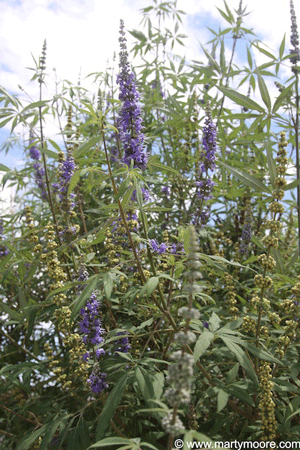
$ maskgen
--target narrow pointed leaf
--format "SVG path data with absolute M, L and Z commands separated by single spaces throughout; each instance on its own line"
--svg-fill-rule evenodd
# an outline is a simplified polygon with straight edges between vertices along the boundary
M 243 183 L 248 186 L 260 192 L 271 193 L 269 188 L 260 180 L 249 174 L 240 169 L 235 168 L 231 167 L 224 163 L 218 160 L 218 164 L 220 164 L 223 166 L 238 179 Z
M 245 370 L 251 380 L 257 385 L 258 385 L 258 380 L 253 365 L 249 359 L 246 353 L 242 350 L 240 346 L 233 342 L 229 337 L 225 337 L 224 335 L 220 336 L 220 337 L 223 341 L 229 350 L 233 352 L 235 355 L 240 364 Z
M 271 103 L 271 99 L 265 82 L 259 71 L 257 69 L 256 74 L 257 72 L 258 84 L 261 96 L 263 101 L 267 107 L 268 111 L 271 111 L 272 104 Z
M 119 380 L 110 393 L 107 398 L 103 409 L 98 419 L 98 423 L 96 433 L 96 437 L 98 441 L 103 437 L 106 430 L 109 425 L 122 398 L 127 382 L 128 376 L 127 372 L 123 377 L 119 379 Z
M 265 112 L 264 108 L 263 108 L 258 104 L 254 101 L 246 96 L 230 88 L 220 87 L 222 86 L 217 86 L 220 91 L 237 104 L 241 106 L 243 106 L 249 109 L 253 110 L 253 109 L 261 112 Z

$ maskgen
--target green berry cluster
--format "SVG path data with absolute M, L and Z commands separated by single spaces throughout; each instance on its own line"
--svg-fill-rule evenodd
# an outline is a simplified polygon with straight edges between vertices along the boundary
M 35 244 L 39 243 L 38 242 L 38 237 L 34 231 L 35 225 L 34 227 L 34 222 L 31 209 L 29 208 L 31 207 L 26 206 L 25 209 L 25 220 L 26 224 L 30 231 L 29 234 L 29 241 Z
M 49 277 L 53 279 L 53 283 L 50 287 L 51 290 L 55 290 L 63 286 L 64 282 L 67 280 L 67 276 L 63 269 L 61 268 L 61 264 L 58 258 L 58 255 L 55 249 L 58 245 L 55 241 L 55 233 L 52 225 L 49 222 L 48 225 L 45 227 L 47 231 L 46 235 L 47 245 L 47 252 L 41 255 L 41 258 L 46 264 Z M 63 294 L 59 294 L 54 297 L 55 301 L 58 305 L 62 304 L 66 300 L 66 296 Z
M 244 317 L 243 318 L 243 322 L 242 324 L 243 330 L 247 333 L 254 335 L 256 331 L 256 321 L 252 318 L 250 316 L 246 316 Z
M 236 302 L 236 297 L 237 295 L 234 281 L 233 276 L 228 273 L 225 273 L 224 279 L 227 293 L 226 298 L 226 300 L 230 313 L 233 317 L 233 320 L 237 318 L 238 309 L 236 306 L 237 300 Z
M 267 268 L 265 269 L 271 270 L 275 268 L 276 264 L 276 262 L 272 256 L 267 256 L 266 254 L 262 254 L 258 257 L 258 261 L 261 266 Z
M 262 439 L 271 441 L 275 439 L 276 435 L 277 424 L 275 416 L 275 404 L 273 400 L 273 394 L 272 392 L 273 386 L 270 363 L 264 361 L 260 367 L 259 372 L 260 382 L 260 386 L 262 390 L 261 400 L 260 401 L 259 406 L 261 422 L 261 428 L 263 432 Z

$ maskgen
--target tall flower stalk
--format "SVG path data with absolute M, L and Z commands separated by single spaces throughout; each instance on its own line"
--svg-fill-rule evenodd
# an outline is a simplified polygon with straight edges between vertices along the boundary
M 290 61 L 292 65 L 292 71 L 295 75 L 296 113 L 295 118 L 292 118 L 295 131 L 295 140 L 296 162 L 296 166 L 297 180 L 300 180 L 300 172 L 299 149 L 299 99 L 298 76 L 298 70 L 296 64 L 300 61 L 299 38 L 297 23 L 294 7 L 293 0 L 290 0 L 291 26 L 291 41 L 292 49 L 290 49 Z M 298 250 L 300 254 L 300 186 L 298 183 L 297 188 L 297 204 L 298 226 Z
M 142 169 L 146 168 L 148 159 L 143 147 L 144 137 L 142 130 L 142 125 L 141 110 L 138 103 L 140 95 L 137 89 L 135 77 L 134 73 L 130 70 L 124 27 L 124 21 L 120 20 L 120 36 L 119 40 L 120 44 L 120 72 L 117 78 L 117 82 L 120 87 L 119 99 L 123 102 L 118 120 L 118 127 L 120 135 L 120 139 L 124 149 L 124 155 L 121 161 L 130 166 L 132 160 L 134 166 Z
M 200 154 L 200 159 L 198 173 L 200 180 L 195 183 L 197 189 L 196 194 L 198 198 L 198 210 L 194 219 L 194 224 L 196 225 L 200 222 L 203 227 L 208 222 L 210 209 L 207 203 L 212 197 L 211 194 L 214 184 L 211 178 L 211 173 L 214 172 L 215 168 L 216 151 L 217 147 L 216 139 L 217 133 L 215 124 L 213 122 L 211 114 L 210 104 L 208 102 L 206 113 L 205 125 L 203 129 L 202 150 Z
M 74 201 L 75 197 L 75 193 L 71 193 L 68 197 L 68 191 L 70 180 L 74 172 L 75 168 L 75 163 L 71 148 L 70 150 L 68 148 L 66 157 L 62 152 L 59 155 L 61 162 L 59 169 L 59 183 L 53 184 L 53 188 L 58 194 L 61 207 L 66 212 L 71 216 L 71 212 L 75 206 L 75 202 Z
M 184 426 L 178 415 L 178 409 L 180 405 L 189 404 L 191 399 L 191 393 L 193 378 L 194 357 L 189 353 L 189 344 L 195 342 L 196 336 L 193 332 L 189 331 L 189 324 L 192 319 L 199 319 L 200 314 L 199 311 L 192 307 L 194 297 L 199 291 L 199 287 L 196 283 L 197 279 L 201 276 L 199 270 L 201 266 L 199 259 L 199 248 L 197 236 L 194 228 L 190 225 L 189 230 L 189 247 L 187 257 L 187 283 L 185 289 L 188 300 L 188 306 L 180 308 L 178 312 L 185 320 L 185 324 L 184 329 L 177 332 L 174 336 L 175 343 L 181 347 L 181 350 L 175 351 L 170 357 L 173 363 L 169 366 L 167 380 L 170 386 L 165 392 L 164 396 L 166 401 L 172 409 L 170 409 L 162 421 L 162 426 L 169 435 L 168 450 L 172 450 L 174 437 L 184 431 Z

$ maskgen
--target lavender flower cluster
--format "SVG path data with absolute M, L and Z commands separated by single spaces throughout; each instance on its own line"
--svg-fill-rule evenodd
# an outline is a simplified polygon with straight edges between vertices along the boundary
M 131 348 L 128 337 L 126 336 L 125 336 L 115 342 L 116 348 L 115 352 L 127 353 Z M 126 332 L 119 332 L 115 335 L 119 336 L 123 336 L 124 334 L 126 335 Z
M 80 331 L 82 335 L 82 340 L 86 346 L 93 346 L 101 344 L 104 340 L 103 335 L 104 331 L 100 317 L 100 303 L 97 298 L 98 294 L 96 290 L 91 294 L 90 298 L 85 307 L 80 310 L 81 320 L 79 324 Z M 87 381 L 91 389 L 95 393 L 99 393 L 103 390 L 108 387 L 106 380 L 107 374 L 102 372 L 96 363 L 91 374 Z M 87 278 L 87 272 L 84 268 L 79 274 L 79 281 L 85 282 Z M 101 355 L 105 354 L 104 348 L 97 348 L 95 351 L 96 358 L 99 359 Z M 88 350 L 82 357 L 86 362 L 90 359 L 91 355 Z M 84 289 L 84 284 L 81 284 L 80 290 Z
M 31 159 L 35 161 L 36 161 L 33 165 L 33 166 L 35 170 L 35 180 L 37 185 L 40 190 L 42 198 L 43 199 L 47 199 L 46 189 L 45 178 L 45 172 L 40 161 L 41 157 L 40 151 L 38 149 L 34 144 L 34 137 L 32 129 L 30 129 L 29 139 L 30 145 L 29 151 Z
M 52 187 L 53 187 L 54 191 L 58 193 L 60 202 L 64 210 L 69 213 L 74 209 L 75 205 L 75 194 L 71 193 L 68 199 L 68 194 L 67 196 L 70 181 L 75 169 L 75 163 L 74 158 L 71 151 L 68 149 L 66 159 L 63 153 L 60 154 L 61 162 L 59 169 L 59 183 L 53 183 Z
M 173 243 L 168 245 L 164 243 L 159 244 L 157 240 L 155 239 L 150 239 L 150 243 L 152 251 L 159 254 L 159 255 L 164 254 L 168 251 L 171 254 L 177 254 L 178 252 L 183 250 L 183 246 L 181 243 L 177 244 Z
M 120 20 L 120 36 L 119 40 L 120 44 L 120 72 L 116 79 L 120 87 L 119 99 L 123 102 L 118 121 L 118 127 L 120 134 L 120 139 L 123 145 L 124 151 L 124 156 L 122 161 L 129 166 L 131 165 L 131 161 L 133 161 L 133 166 L 141 169 L 145 169 L 148 161 L 147 154 L 145 153 L 143 148 L 144 136 L 142 132 L 142 125 L 141 110 L 138 103 L 139 97 L 139 93 L 137 89 L 134 73 L 129 68 L 127 48 L 124 27 L 124 21 Z
M 145 188 L 142 187 L 141 189 L 142 193 L 143 201 L 145 203 L 149 202 L 151 200 L 151 196 L 149 190 Z M 131 201 L 134 202 L 137 200 L 136 194 L 136 190 L 134 190 L 131 199 Z
M 82 341 L 86 344 L 97 345 L 103 342 L 103 336 L 104 330 L 101 326 L 101 319 L 99 318 L 100 310 L 100 303 L 97 299 L 97 291 L 94 291 L 86 305 L 86 307 L 81 309 L 80 312 L 82 319 L 80 323 L 80 330 L 83 335 Z
M 105 382 L 107 375 L 108 374 L 101 372 L 99 368 L 95 368 L 91 374 L 87 381 L 90 386 L 91 390 L 95 393 L 100 393 L 105 389 L 109 386 L 108 385 L 106 381 Z
M 201 203 L 197 211 L 193 220 L 195 226 L 200 219 L 200 222 L 203 227 L 207 222 L 209 218 L 210 210 L 209 206 L 203 207 L 205 203 L 212 198 L 211 193 L 215 183 L 211 180 L 209 172 L 214 172 L 216 166 L 215 164 L 217 143 L 216 142 L 217 132 L 216 127 L 212 120 L 210 106 L 208 103 L 206 114 L 205 125 L 203 129 L 203 135 L 202 144 L 203 150 L 201 154 L 201 161 L 199 164 L 199 171 L 200 181 L 195 182 L 197 196 Z
M 290 58 L 291 64 L 296 65 L 300 60 L 299 38 L 296 16 L 294 8 L 293 2 L 294 1 L 290 0 L 290 4 L 291 22 L 292 22 L 291 29 L 291 44 L 293 48 L 289 50 L 291 55 L 292 55 Z

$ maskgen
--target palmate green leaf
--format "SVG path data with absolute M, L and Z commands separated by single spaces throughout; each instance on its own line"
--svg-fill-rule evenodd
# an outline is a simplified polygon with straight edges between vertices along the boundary
M 110 300 L 112 291 L 113 289 L 113 275 L 110 273 L 108 272 L 104 274 L 103 279 L 103 283 L 105 295 L 107 300 Z
M 199 41 L 199 43 L 200 45 L 205 54 L 212 66 L 213 67 L 216 69 L 219 74 L 221 74 L 221 69 L 214 58 L 213 57 L 202 45 Z
M 220 327 L 221 320 L 219 316 L 214 312 L 213 312 L 209 320 L 209 324 L 210 328 L 212 331 L 213 332 L 217 331 Z
M 296 188 L 300 183 L 300 180 L 295 179 L 294 181 L 284 186 L 283 189 L 286 191 L 292 190 Z
M 18 443 L 16 450 L 26 450 L 31 449 L 33 445 L 41 435 L 43 435 L 46 429 L 47 429 L 47 425 L 43 425 L 43 426 L 34 431 L 30 433 L 28 437 L 25 437 L 25 439 L 21 439 Z
M 131 439 L 129 439 L 118 437 L 110 437 L 101 440 L 90 446 L 89 449 L 95 448 L 99 448 L 104 447 L 115 445 L 122 445 L 127 444 L 131 446 L 126 448 L 132 448 L 133 443 L 134 444 Z
M 224 12 L 219 8 L 217 6 L 217 8 L 219 12 L 226 21 L 232 25 L 234 22 L 235 21 L 224 13 L 226 12 Z
M 52 100 L 42 100 L 40 101 L 34 102 L 26 106 L 21 112 L 21 114 L 28 110 L 33 109 L 38 107 L 39 108 L 43 106 L 44 106 Z
M 70 180 L 69 184 L 68 191 L 67 195 L 69 196 L 70 194 L 74 189 L 78 183 L 80 179 L 81 171 L 82 170 L 78 170 L 76 171 L 75 171 Z
M 262 107 L 257 103 L 251 99 L 244 95 L 230 88 L 226 88 L 221 86 L 216 86 L 221 92 L 237 104 L 241 106 L 248 108 L 246 109 L 256 110 L 262 113 L 266 112 L 263 107 Z
M 2 121 L 0 123 L 0 128 L 2 128 L 14 118 L 14 115 L 12 115 Z
M 15 98 L 11 95 L 8 92 L 4 87 L 0 86 L 0 93 L 4 95 L 6 100 L 7 100 L 12 104 L 18 109 L 19 105 L 20 105 L 20 101 L 16 98 Z
M 118 447 L 118 450 L 139 450 L 145 448 L 151 449 L 154 450 L 159 450 L 155 446 L 149 443 L 145 442 L 141 442 L 141 439 L 139 438 L 128 439 L 119 437 L 110 437 L 102 440 L 93 445 L 88 449 L 105 447 L 115 445 L 122 445 L 122 447 Z
M 286 33 L 285 33 L 281 43 L 280 45 L 279 52 L 280 59 L 282 59 L 285 49 L 285 41 Z
M 45 434 L 39 447 L 39 450 L 48 450 L 50 442 L 51 442 L 54 436 L 56 431 L 60 424 L 61 424 L 62 420 L 61 418 L 60 418 L 55 421 L 52 422 L 48 425 L 47 430 Z M 74 446 L 74 450 L 76 450 L 75 448 Z
M 144 33 L 138 30 L 133 30 L 128 32 L 130 33 L 130 34 L 137 39 L 142 42 L 146 42 L 147 40 L 147 38 Z
M 290 268 L 294 266 L 294 265 L 297 261 L 299 257 L 299 251 L 297 248 L 294 253 L 290 259 L 287 263 L 285 269 L 285 273 L 287 273 Z
M 255 356 L 261 359 L 280 365 L 284 365 L 284 363 L 277 358 L 272 355 L 268 352 L 264 350 L 261 348 L 255 347 L 250 344 L 246 342 L 243 343 L 245 344 L 243 344 L 246 349 Z
M 90 435 L 88 427 L 86 422 L 82 416 L 81 416 L 74 430 L 69 434 L 68 441 L 68 450 L 87 450 L 91 443 L 90 440 Z
M 260 92 L 262 99 L 266 106 L 269 112 L 270 111 L 271 111 L 272 106 L 271 101 L 271 99 L 265 82 L 258 69 L 256 69 L 256 72 L 258 80 L 258 84 Z
M 153 292 L 154 292 L 159 282 L 159 277 L 150 277 L 142 288 L 139 295 L 141 297 L 146 294 L 148 298 Z
M 276 267 L 279 273 L 280 272 L 281 274 L 285 274 L 285 267 L 284 262 L 283 260 L 281 251 L 278 251 L 280 250 L 274 248 L 273 250 L 272 248 L 272 253 L 276 262 Z
M 98 419 L 96 434 L 97 440 L 100 440 L 103 436 L 112 419 L 119 404 L 122 398 L 127 383 L 128 377 L 127 373 L 120 378 L 115 386 L 108 396 L 102 411 Z
M 75 158 L 77 158 L 83 154 L 88 150 L 93 147 L 102 139 L 102 135 L 100 134 L 90 138 L 88 141 L 82 144 L 76 149 L 75 148 L 74 154 Z
M 249 49 L 249 47 L 247 47 L 247 55 L 248 63 L 251 70 L 253 66 L 253 62 L 251 53 Z
M 197 341 L 194 348 L 194 361 L 198 361 L 200 357 L 204 354 L 209 347 L 212 342 L 214 338 L 214 334 L 211 332 L 207 330 L 205 330 L 200 336 Z
M 155 398 L 153 384 L 150 378 L 148 373 L 142 368 L 136 365 L 135 370 L 135 375 L 140 389 L 142 393 L 143 397 L 146 401 Z
M 256 48 L 262 53 L 270 58 L 270 59 L 275 60 L 276 60 L 276 56 L 266 50 L 258 45 L 259 44 L 254 44 L 255 49 Z M 261 67 L 265 66 L 265 64 L 261 65 L 263 66 L 259 66 Z
M 222 70 L 222 73 L 226 74 L 226 65 L 225 52 L 225 48 L 224 41 L 223 38 L 221 42 L 220 57 L 220 66 Z
M 218 161 L 218 164 L 220 164 L 224 167 L 244 184 L 258 191 L 259 192 L 264 192 L 270 194 L 271 192 L 269 188 L 260 180 L 244 171 L 240 169 L 231 167 L 221 161 Z
M 229 394 L 223 390 L 221 388 L 218 392 L 217 397 L 217 413 L 218 413 L 225 408 L 228 402 L 229 396 Z
M 233 396 L 246 403 L 252 406 L 253 408 L 255 405 L 253 400 L 250 396 L 247 391 L 247 386 L 245 386 L 244 390 L 239 384 L 239 386 L 233 384 L 233 385 L 227 387 L 228 393 Z
M 121 198 L 128 189 L 131 183 L 129 178 L 126 178 L 121 184 L 119 187 L 118 192 L 115 198 L 115 200 L 117 200 Z
M 247 355 L 242 349 L 241 347 L 234 342 L 232 340 L 229 336 L 221 335 L 220 336 L 220 337 L 223 341 L 229 350 L 233 352 L 241 365 L 245 370 L 249 377 L 253 382 L 257 387 L 258 385 L 258 380 L 252 363 L 249 359 Z
M 234 16 L 227 4 L 226 0 L 222 0 L 224 1 L 224 5 L 226 9 L 228 15 L 233 22 L 234 24 Z
M 273 157 L 273 155 L 272 146 L 270 141 L 268 141 L 266 150 L 267 154 L 267 160 L 268 168 L 270 176 L 270 180 L 273 187 L 274 187 L 274 183 L 277 176 L 276 162 L 275 161 Z
M 296 82 L 293 82 L 285 88 L 279 95 L 275 101 L 273 107 L 272 112 L 273 114 L 277 112 L 279 108 L 283 105 L 285 101 L 289 99 L 289 97 L 291 97 L 293 89 L 294 83 Z

